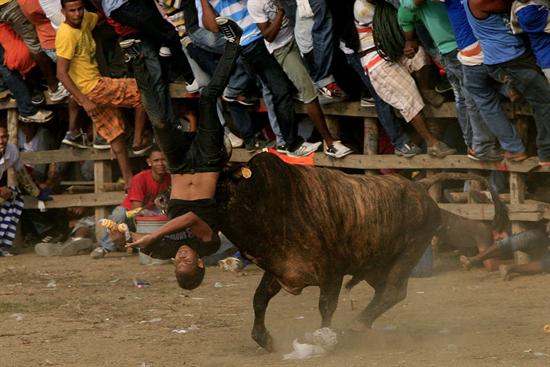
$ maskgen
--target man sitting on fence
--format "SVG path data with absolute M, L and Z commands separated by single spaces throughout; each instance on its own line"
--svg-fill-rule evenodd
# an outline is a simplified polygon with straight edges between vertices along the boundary
M 148 215 L 159 215 L 160 211 L 155 206 L 155 198 L 169 188 L 171 181 L 170 176 L 167 170 L 165 157 L 159 148 L 153 147 L 150 152 L 147 162 L 150 168 L 141 172 L 134 176 L 133 183 L 127 195 L 121 204 L 114 209 L 109 219 L 117 223 L 126 223 L 132 231 L 135 230 L 133 219 L 129 217 L 128 212 L 142 207 L 142 209 L 139 214 L 143 216 Z M 93 250 L 90 255 L 94 259 L 99 259 L 104 257 L 108 253 L 116 250 L 120 245 L 124 243 L 123 233 L 116 231 L 112 231 L 105 228 L 100 239 L 100 246 Z

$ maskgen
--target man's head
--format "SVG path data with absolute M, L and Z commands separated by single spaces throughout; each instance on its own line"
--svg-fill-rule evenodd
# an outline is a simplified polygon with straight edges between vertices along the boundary
M 62 8 L 61 10 L 66 20 L 65 20 L 67 24 L 74 28 L 80 28 L 84 15 L 85 8 L 83 0 L 61 0 Z
M 167 169 L 165 156 L 159 148 L 155 146 L 155 147 L 151 148 L 149 155 L 146 161 L 155 175 L 162 176 L 167 173 Z
M 7 129 L 5 126 L 0 126 L 0 154 L 3 155 L 5 151 L 6 147 L 8 143 L 8 139 L 9 137 Z
M 184 289 L 191 290 L 196 288 L 201 284 L 204 277 L 205 269 L 204 262 L 199 257 L 197 252 L 187 245 L 182 245 L 177 252 L 175 259 L 175 273 L 179 286 Z

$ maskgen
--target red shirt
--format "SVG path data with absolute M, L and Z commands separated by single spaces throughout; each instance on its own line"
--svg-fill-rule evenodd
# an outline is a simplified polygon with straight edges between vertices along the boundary
M 151 169 L 147 169 L 139 173 L 133 177 L 131 186 L 127 195 L 120 205 L 129 210 L 133 209 L 132 206 L 131 201 L 139 201 L 144 203 L 144 209 L 153 210 L 155 209 L 154 199 L 161 193 L 165 191 L 171 184 L 170 174 L 166 173 L 163 178 L 162 182 L 158 182 L 153 179 Z

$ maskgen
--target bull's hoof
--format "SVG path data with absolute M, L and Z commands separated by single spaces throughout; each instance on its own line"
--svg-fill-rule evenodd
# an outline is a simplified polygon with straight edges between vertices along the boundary
M 262 332 L 254 332 L 253 330 L 252 335 L 252 339 L 256 341 L 258 345 L 265 349 L 266 351 L 271 353 L 274 352 L 273 342 L 273 338 L 271 336 L 268 331 Z

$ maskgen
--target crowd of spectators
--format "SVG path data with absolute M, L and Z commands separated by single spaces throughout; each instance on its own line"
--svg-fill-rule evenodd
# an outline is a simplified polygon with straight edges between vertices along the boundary
M 323 154 L 338 159 L 352 153 L 359 141 L 342 123 L 340 136 L 328 128 L 321 105 L 357 99 L 363 107 L 374 107 L 392 153 L 407 158 L 423 152 L 438 158 L 464 151 L 471 160 L 520 162 L 528 157 L 528 146 L 503 111 L 503 102 L 523 100 L 531 107 L 536 128 L 536 152 L 540 165 L 550 165 L 550 2 L 546 0 L 345 0 L 145 0 L 0 0 L 0 98 L 14 98 L 20 123 L 18 151 L 34 151 L 72 147 L 80 149 L 112 149 L 126 190 L 133 193 L 134 175 L 127 148 L 137 155 L 146 153 L 155 143 L 148 122 L 159 128 L 164 122 L 188 131 L 196 130 L 196 100 L 192 98 L 170 100 L 168 83 L 181 83 L 191 98 L 207 85 L 226 44 L 214 19 L 218 16 L 230 18 L 242 28 L 241 54 L 216 110 L 233 147 L 243 146 L 251 151 L 269 147 L 293 157 L 307 156 L 321 147 Z M 461 138 L 453 140 L 423 114 L 426 104 L 438 107 L 447 99 L 454 99 Z M 62 165 L 26 167 L 37 185 L 33 195 L 44 195 L 58 183 Z M 302 103 L 314 131 L 302 128 L 294 104 Z M 142 57 L 151 80 L 139 84 L 139 65 L 131 62 Z M 262 96 L 267 112 L 267 119 L 250 106 L 256 105 Z M 40 107 L 46 102 L 61 102 L 66 99 L 68 109 Z M 4 159 L 13 159 L 10 147 L 4 149 Z M 155 89 L 152 94 L 139 89 L 145 84 Z M 1 197 L 16 199 L 17 195 L 0 192 Z

